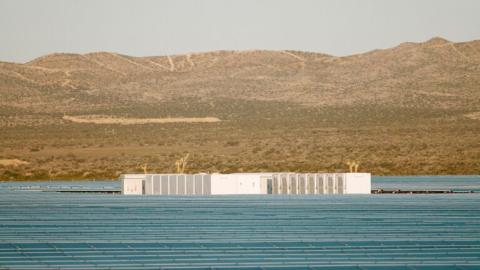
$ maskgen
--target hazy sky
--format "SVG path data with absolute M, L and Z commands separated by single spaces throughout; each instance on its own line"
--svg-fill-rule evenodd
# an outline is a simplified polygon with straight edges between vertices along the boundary
M 69 52 L 84 53 L 98 51 L 110 51 L 137 56 L 175 54 L 216 50 L 285 49 L 320 52 L 336 55 L 346 55 L 368 51 L 373 49 L 391 47 L 405 41 L 423 41 L 437 35 L 455 41 L 480 39 L 480 0 L 474 0 L 245 0 L 174 0 L 170 1 L 74 0 L 0 0 L 0 60 L 7 61 L 24 62 L 52 52 Z

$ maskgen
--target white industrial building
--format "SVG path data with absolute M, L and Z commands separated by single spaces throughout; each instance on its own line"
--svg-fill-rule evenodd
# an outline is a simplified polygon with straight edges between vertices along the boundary
M 283 195 L 326 194 L 371 194 L 371 177 L 370 173 L 244 173 L 222 174 L 215 173 L 213 174 L 127 174 L 121 175 L 122 194 L 135 195 L 226 195 L 253 194 L 279 194 Z

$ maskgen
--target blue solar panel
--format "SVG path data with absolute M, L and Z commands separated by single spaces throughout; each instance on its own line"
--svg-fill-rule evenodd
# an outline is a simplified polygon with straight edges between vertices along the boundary
M 71 269 L 90 268 L 131 269 L 173 269 L 177 268 L 206 269 L 388 269 L 480 269 L 480 194 L 435 195 L 285 196 L 231 196 L 179 197 L 72 194 L 3 190 L 0 199 L 0 268 L 25 269 Z

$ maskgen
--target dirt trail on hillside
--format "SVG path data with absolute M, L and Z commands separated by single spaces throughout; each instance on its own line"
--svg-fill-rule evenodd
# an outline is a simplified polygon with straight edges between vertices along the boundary
M 123 118 L 100 115 L 71 116 L 64 115 L 62 119 L 77 123 L 109 124 L 133 125 L 136 124 L 147 124 L 156 123 L 160 124 L 171 123 L 213 123 L 222 121 L 218 118 L 214 117 L 195 117 L 191 118 L 185 117 L 151 118 Z

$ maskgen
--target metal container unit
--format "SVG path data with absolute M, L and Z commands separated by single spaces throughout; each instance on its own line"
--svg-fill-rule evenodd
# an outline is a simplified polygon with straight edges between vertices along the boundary
M 281 194 L 302 195 L 325 194 L 346 194 L 346 182 L 344 173 L 330 174 L 325 174 L 321 173 L 317 174 L 313 173 L 298 174 L 294 173 L 284 173 L 278 174 L 276 173 L 272 175 L 270 180 L 272 188 L 268 190 L 267 194 Z
M 147 174 L 144 178 L 144 183 L 145 189 L 143 194 L 148 195 L 211 195 L 211 175 L 203 174 L 188 175 L 186 174 L 155 174 L 157 175 Z
M 120 179 L 122 183 L 121 188 L 121 194 L 140 195 L 145 194 L 145 188 L 144 183 L 145 175 L 139 174 L 125 174 L 127 175 L 122 175 L 121 174 Z
M 218 195 L 241 194 L 261 194 L 284 195 L 361 194 L 370 194 L 371 190 L 371 176 L 367 173 L 236 173 L 232 174 L 146 174 L 122 175 L 122 194 L 168 195 Z

